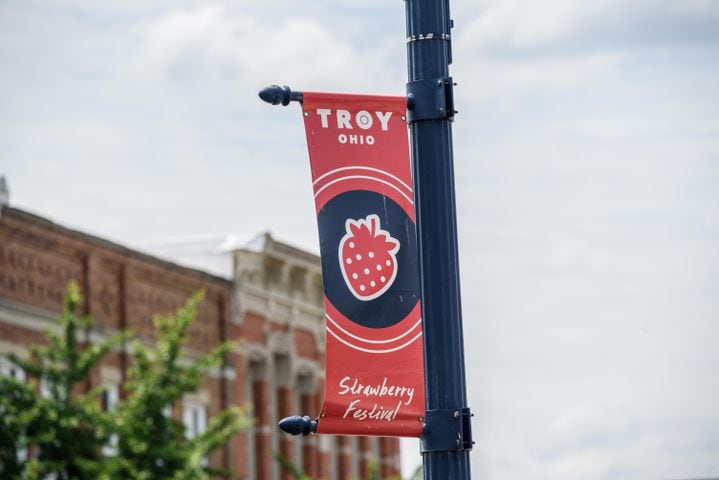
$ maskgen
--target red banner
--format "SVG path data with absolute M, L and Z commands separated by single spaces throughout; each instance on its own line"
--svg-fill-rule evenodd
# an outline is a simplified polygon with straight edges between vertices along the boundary
M 419 437 L 421 434 L 425 409 L 423 351 L 418 260 L 413 193 L 406 118 L 406 98 L 304 92 L 303 111 L 308 143 L 320 239 L 326 319 L 326 363 L 325 396 L 317 433 Z

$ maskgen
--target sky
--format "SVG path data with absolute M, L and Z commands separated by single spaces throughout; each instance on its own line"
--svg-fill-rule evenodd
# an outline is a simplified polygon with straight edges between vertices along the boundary
M 456 119 L 454 123 L 456 185 L 469 403 L 474 415 L 473 477 L 488 480 L 538 479 L 678 479 L 719 477 L 719 88 L 719 3 L 715 0 L 457 0 L 452 3 Z M 75 228 L 133 246 L 162 243 L 169 239 L 232 234 L 243 240 L 269 229 L 276 237 L 317 253 L 318 244 L 307 154 L 299 108 L 270 107 L 257 99 L 259 89 L 275 82 L 302 89 L 403 95 L 406 81 L 404 4 L 377 0 L 291 1 L 1 0 L 0 5 L 0 175 L 7 176 L 12 204 Z M 417 444 L 405 441 L 404 462 L 408 466 L 419 461 Z

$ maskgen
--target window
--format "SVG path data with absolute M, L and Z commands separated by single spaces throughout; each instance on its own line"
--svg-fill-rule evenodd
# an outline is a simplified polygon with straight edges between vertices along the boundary
M 24 383 L 26 380 L 26 374 L 24 370 L 12 362 L 7 358 L 3 356 L 0 356 L 0 374 L 13 378 L 18 381 Z
M 104 389 L 101 396 L 102 408 L 103 411 L 107 412 L 116 408 L 119 402 L 119 385 L 117 384 L 108 383 L 104 385 Z M 118 438 L 117 434 L 112 434 L 109 440 L 109 443 L 102 448 L 102 451 L 105 456 L 114 456 L 117 452 Z
M 61 400 L 65 398 L 67 394 L 65 387 L 61 384 L 57 384 L 52 385 L 50 381 L 45 378 L 41 378 L 39 384 L 39 390 L 41 398 L 49 399 L 56 395 L 58 400 Z
M 183 423 L 185 427 L 187 439 L 191 439 L 202 434 L 207 430 L 207 408 L 201 404 L 187 401 L 184 405 L 183 412 Z M 202 466 L 208 466 L 208 459 L 206 456 L 202 458 Z
M 106 412 L 111 410 L 115 408 L 119 402 L 119 388 L 117 384 L 106 384 L 102 394 L 102 409 Z
M 186 434 L 188 438 L 193 438 L 205 432 L 207 425 L 207 414 L 206 407 L 203 405 L 191 402 L 186 402 L 183 411 L 183 423 L 186 430 Z
M 44 378 L 42 378 L 39 383 L 40 395 L 42 398 L 46 398 L 46 399 L 51 397 L 51 393 L 48 381 Z

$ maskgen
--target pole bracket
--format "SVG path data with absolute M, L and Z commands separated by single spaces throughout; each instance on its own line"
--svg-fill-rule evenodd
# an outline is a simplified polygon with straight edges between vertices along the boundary
M 408 123 L 424 120 L 441 120 L 446 119 L 453 120 L 454 114 L 457 113 L 454 109 L 453 88 L 454 84 L 451 76 L 442 78 L 426 79 L 411 81 L 407 83 L 407 95 Z
M 421 439 L 421 453 L 451 451 L 471 450 L 474 444 L 472 439 L 471 424 L 471 420 L 472 414 L 469 407 L 459 409 L 450 409 L 430 410 L 426 411 L 425 418 L 425 422 Z

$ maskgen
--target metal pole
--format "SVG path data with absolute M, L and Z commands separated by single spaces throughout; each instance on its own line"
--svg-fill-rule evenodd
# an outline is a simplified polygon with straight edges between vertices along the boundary
M 467 407 L 459 276 L 451 122 L 455 113 L 453 102 L 453 83 L 448 73 L 451 61 L 451 20 L 449 14 L 449 0 L 406 0 L 408 72 L 408 102 L 421 276 L 426 380 L 426 417 L 421 446 L 425 479 L 442 480 L 470 479 L 469 451 L 472 447 L 470 413 Z

